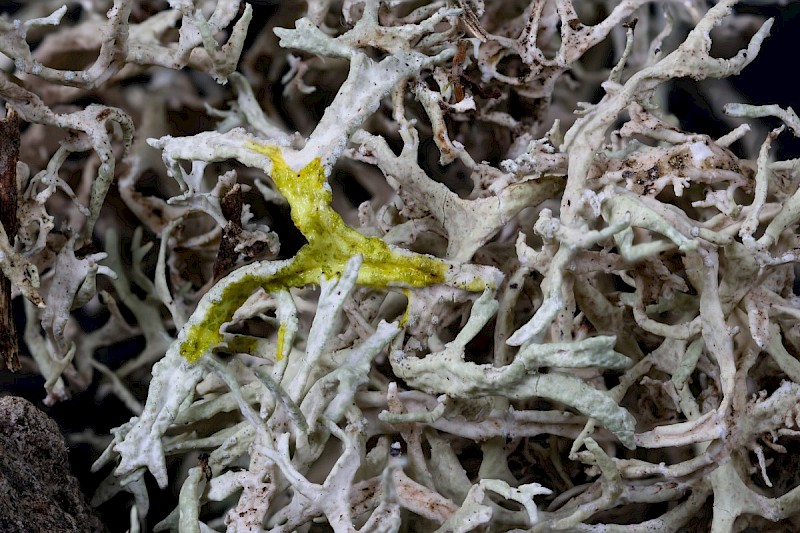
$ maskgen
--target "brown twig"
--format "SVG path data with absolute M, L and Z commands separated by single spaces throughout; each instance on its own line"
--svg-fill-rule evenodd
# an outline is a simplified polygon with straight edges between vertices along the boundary
M 17 209 L 17 186 L 16 169 L 18 160 L 20 144 L 19 116 L 9 107 L 6 117 L 0 121 L 0 222 L 4 227 L 10 243 L 13 243 L 18 230 Z M 14 372 L 21 368 L 19 357 L 18 336 L 11 305 L 12 297 L 10 280 L 3 276 L 0 280 L 0 350 L 5 367 Z

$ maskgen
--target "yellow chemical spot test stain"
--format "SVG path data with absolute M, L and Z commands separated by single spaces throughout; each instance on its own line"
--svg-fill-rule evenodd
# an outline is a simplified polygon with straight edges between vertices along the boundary
M 284 357 L 286 328 L 285 323 L 281 323 L 278 332 L 277 337 L 277 341 L 276 358 L 280 361 Z
M 340 276 L 350 258 L 359 254 L 364 258 L 357 279 L 358 284 L 378 288 L 390 286 L 407 287 L 421 287 L 444 282 L 448 264 L 435 257 L 392 249 L 379 238 L 365 236 L 346 225 L 341 217 L 331 206 L 332 194 L 326 183 L 324 170 L 318 157 L 298 172 L 290 168 L 277 147 L 247 142 L 247 148 L 266 156 L 272 161 L 271 176 L 277 187 L 290 203 L 292 221 L 308 241 L 287 266 L 269 276 L 246 276 L 226 286 L 218 299 L 213 301 L 203 317 L 188 330 L 185 339 L 180 346 L 180 354 L 190 362 L 196 361 L 223 339 L 219 331 L 223 324 L 231 319 L 235 311 L 260 287 L 269 293 L 319 282 L 320 276 L 325 275 L 328 279 Z M 285 328 L 281 327 L 278 333 L 278 359 L 283 357 Z M 484 286 L 478 282 L 467 290 L 483 290 Z

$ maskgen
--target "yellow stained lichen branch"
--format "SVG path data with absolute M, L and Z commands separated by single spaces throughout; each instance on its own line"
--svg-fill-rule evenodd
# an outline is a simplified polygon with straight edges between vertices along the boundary
M 191 326 L 180 348 L 180 354 L 190 362 L 196 361 L 222 340 L 220 328 L 259 286 L 269 293 L 284 289 L 318 283 L 322 274 L 328 278 L 340 276 L 350 258 L 359 254 L 364 258 L 358 274 L 357 283 L 376 288 L 391 286 L 406 287 L 421 287 L 444 282 L 449 264 L 437 258 L 393 248 L 379 238 L 365 236 L 346 225 L 341 217 L 331 206 L 332 194 L 326 183 L 324 170 L 319 159 L 314 160 L 298 173 L 290 168 L 282 156 L 279 148 L 250 142 L 245 146 L 268 157 L 272 162 L 271 176 L 279 190 L 290 203 L 292 221 L 308 241 L 287 265 L 270 276 L 247 275 L 226 286 L 220 298 L 210 306 L 201 320 Z M 485 288 L 484 283 L 471 283 L 463 287 L 468 290 L 479 291 Z M 283 352 L 283 336 L 279 330 L 279 358 Z

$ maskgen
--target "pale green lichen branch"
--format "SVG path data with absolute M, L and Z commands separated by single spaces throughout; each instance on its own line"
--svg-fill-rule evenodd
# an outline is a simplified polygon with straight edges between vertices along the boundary
M 616 364 L 624 360 L 613 354 L 614 339 L 588 339 L 571 343 L 552 343 L 530 346 L 505 367 L 496 368 L 491 365 L 478 365 L 464 361 L 464 347 L 497 311 L 497 302 L 486 291 L 474 304 L 468 323 L 454 340 L 446 346 L 444 351 L 428 355 L 422 359 L 394 351 L 391 357 L 392 367 L 397 375 L 416 388 L 434 394 L 445 394 L 457 398 L 473 398 L 491 395 L 497 395 L 512 399 L 541 397 L 562 402 L 593 418 L 597 418 L 627 446 L 633 448 L 634 419 L 626 410 L 618 406 L 611 398 L 574 377 L 552 372 L 547 374 L 540 373 L 538 361 L 554 361 L 562 351 L 572 353 L 588 350 L 587 357 L 595 361 L 609 360 Z

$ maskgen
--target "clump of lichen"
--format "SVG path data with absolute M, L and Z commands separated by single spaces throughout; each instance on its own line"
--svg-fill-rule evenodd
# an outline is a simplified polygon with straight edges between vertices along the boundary
M 713 5 L 632 0 L 614 3 L 561 0 L 522 2 L 313 1 L 275 5 L 234 0 L 92 1 L 62 9 L 43 1 L 0 20 L 0 51 L 9 58 L 0 79 L 0 95 L 25 123 L 19 169 L 18 229 L 0 234 L 3 271 L 26 302 L 25 345 L 46 381 L 47 402 L 61 401 L 101 377 L 100 395 L 112 392 L 136 415 L 111 434 L 82 437 L 105 448 L 93 468 L 111 467 L 94 500 L 99 505 L 124 490 L 133 496 L 131 523 L 152 519 L 146 476 L 180 493 L 174 509 L 154 530 L 203 531 L 361 531 L 572 531 L 793 530 L 800 510 L 800 478 L 783 466 L 797 445 L 800 397 L 800 301 L 794 293 L 800 194 L 797 160 L 774 161 L 769 154 L 785 127 L 767 133 L 755 118 L 776 116 L 796 135 L 800 121 L 791 109 L 731 102 L 725 109 L 732 131 L 720 137 L 683 130 L 664 93 L 672 79 L 723 79 L 739 74 L 756 56 L 773 22 L 735 16 L 730 0 Z M 710 52 L 716 28 L 741 37 L 741 49 L 721 59 Z M 112 363 L 109 352 L 138 338 L 134 357 Z M 86 318 L 104 309 L 109 319 L 99 328 Z M 173 458 L 183 465 L 178 476 L 166 466 Z M 148 379 L 146 396 L 132 386 Z

